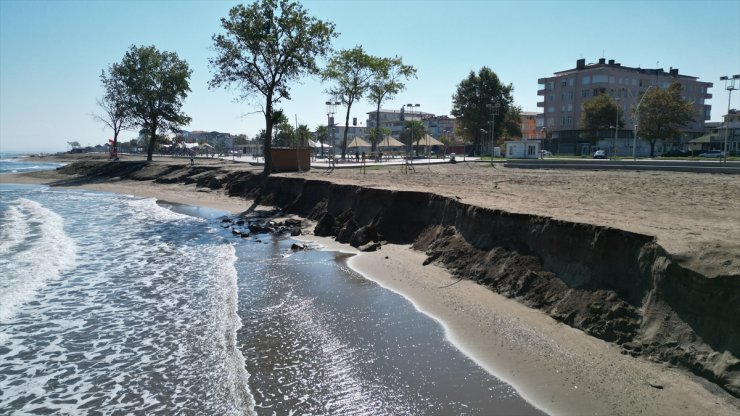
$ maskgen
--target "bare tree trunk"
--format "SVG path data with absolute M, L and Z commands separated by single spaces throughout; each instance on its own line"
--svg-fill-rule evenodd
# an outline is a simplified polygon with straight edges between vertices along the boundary
M 273 123 L 272 116 L 273 118 L 272 96 L 268 95 L 266 98 L 265 121 L 266 125 L 264 142 L 263 147 L 264 167 L 263 171 L 264 177 L 269 176 L 272 172 L 272 161 L 271 146 L 273 130 Z
M 151 124 L 149 129 L 150 137 L 149 142 L 147 148 L 147 161 L 151 162 L 153 159 L 153 153 L 155 146 L 156 141 L 157 123 L 158 125 L 156 118 L 151 121 Z
M 344 159 L 346 154 L 347 146 L 348 124 L 349 121 L 351 104 L 347 104 L 347 110 L 345 120 L 345 127 L 343 135 L 342 150 L 342 159 Z

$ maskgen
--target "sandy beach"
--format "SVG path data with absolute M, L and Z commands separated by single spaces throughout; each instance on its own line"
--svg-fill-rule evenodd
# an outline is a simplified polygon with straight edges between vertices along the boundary
M 685 371 L 621 354 L 619 347 L 594 338 L 558 322 L 541 312 L 531 309 L 466 280 L 458 281 L 444 269 L 434 264 L 424 266 L 425 255 L 406 246 L 384 245 L 380 251 L 360 254 L 350 246 L 340 245 L 330 239 L 304 234 L 301 240 L 317 242 L 328 249 L 357 253 L 348 262 L 351 267 L 377 283 L 406 297 L 421 311 L 433 317 L 443 325 L 450 341 L 487 370 L 513 385 L 528 400 L 550 414 L 692 415 L 697 414 L 732 415 L 740 413 L 740 401 L 719 388 Z M 328 175 L 319 170 L 298 174 L 281 174 L 382 188 L 431 191 L 481 206 L 544 215 L 571 221 L 599 224 L 657 236 L 660 244 L 683 260 L 686 265 L 710 275 L 737 274 L 740 263 L 740 179 L 733 176 L 652 172 L 564 171 L 524 171 L 481 164 L 418 166 L 415 174 L 405 174 L 399 169 L 340 170 Z M 84 189 L 121 193 L 173 202 L 211 207 L 235 213 L 243 212 L 252 201 L 225 196 L 221 191 L 204 191 L 192 185 L 162 185 L 149 182 L 109 181 L 83 185 Z M 38 172 L 24 175 L 3 175 L 0 180 L 6 183 L 49 183 L 60 178 L 53 172 Z

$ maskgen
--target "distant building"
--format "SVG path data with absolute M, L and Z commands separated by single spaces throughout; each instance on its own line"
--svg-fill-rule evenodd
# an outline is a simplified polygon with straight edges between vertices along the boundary
M 402 108 L 401 110 L 389 110 L 381 109 L 379 113 L 380 115 L 380 127 L 389 130 L 392 137 L 398 138 L 405 127 L 405 122 L 411 120 L 424 120 L 429 119 L 435 116 L 434 114 L 422 112 L 417 110 L 406 110 Z M 372 111 L 367 113 L 368 117 L 366 124 L 369 132 L 376 127 L 376 117 L 377 111 Z
M 505 157 L 509 158 L 530 159 L 536 159 L 540 158 L 541 140 L 517 140 L 515 141 L 505 141 L 505 146 L 506 150 Z
M 537 118 L 540 113 L 534 112 L 529 112 L 522 111 L 520 114 L 520 120 L 522 135 L 522 139 L 528 140 L 541 138 L 542 133 L 540 128 L 538 128 L 537 123 Z
M 719 123 L 707 123 L 707 134 L 696 138 L 689 141 L 688 150 L 697 152 L 713 150 L 724 150 L 725 140 L 727 143 L 727 151 L 732 155 L 736 155 L 740 153 L 740 114 L 735 110 L 730 110 L 729 114 L 723 116 L 723 122 Z
M 688 141 L 703 134 L 705 130 L 705 121 L 710 119 L 711 107 L 705 101 L 713 96 L 708 91 L 714 84 L 700 81 L 696 77 L 679 74 L 678 68 L 672 68 L 666 73 L 662 68 L 646 69 L 623 66 L 613 60 L 601 59 L 596 63 L 586 64 L 584 59 L 577 60 L 575 68 L 557 72 L 552 77 L 540 78 L 538 93 L 542 98 L 537 107 L 543 107 L 543 117 L 542 122 L 547 138 L 544 143 L 547 150 L 560 153 L 589 154 L 592 150 L 589 141 L 581 136 L 581 132 L 578 127 L 583 103 L 601 94 L 607 94 L 616 99 L 624 117 L 624 128 L 617 130 L 616 150 L 617 154 L 631 155 L 635 123 L 632 112 L 645 92 L 650 88 L 666 89 L 674 82 L 680 83 L 683 89 L 683 97 L 692 103 L 695 115 L 694 121 L 686 126 L 681 137 L 671 139 L 681 147 L 685 147 Z M 614 137 L 614 130 L 600 132 L 601 138 L 606 139 Z M 642 154 L 650 146 L 639 142 L 638 154 Z

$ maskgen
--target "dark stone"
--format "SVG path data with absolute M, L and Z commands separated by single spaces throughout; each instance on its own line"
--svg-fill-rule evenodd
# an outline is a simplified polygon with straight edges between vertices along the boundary
M 354 247 L 359 247 L 367 244 L 370 242 L 378 242 L 378 233 L 376 228 L 372 225 L 368 225 L 359 228 L 358 230 L 353 233 L 350 239 L 350 245 Z
M 299 227 L 292 227 L 288 230 L 290 230 L 290 235 L 293 236 L 297 236 L 301 235 L 301 228 Z
M 381 244 L 376 242 L 372 242 L 358 248 L 360 251 L 365 252 L 373 252 L 378 250 L 381 248 Z
M 319 220 L 314 230 L 314 234 L 317 236 L 332 236 L 335 223 L 335 217 L 328 213 L 324 213 Z
M 291 246 L 291 250 L 294 251 L 300 251 L 305 249 L 305 246 L 303 245 L 301 245 L 294 243 Z
M 248 227 L 251 233 L 256 234 L 261 234 L 270 233 L 274 230 L 268 225 L 264 223 L 252 222 L 254 223 L 250 223 Z

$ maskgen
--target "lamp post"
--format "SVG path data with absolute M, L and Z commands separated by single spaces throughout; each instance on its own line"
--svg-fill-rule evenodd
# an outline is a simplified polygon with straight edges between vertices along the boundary
M 329 132 L 330 137 L 332 146 L 330 154 L 331 157 L 330 166 L 334 168 L 335 161 L 335 157 L 334 153 L 335 149 L 334 136 L 334 115 L 336 111 L 336 107 L 341 103 L 335 98 L 337 97 L 332 97 L 330 100 L 325 102 L 326 106 Z
M 644 92 L 638 103 L 636 104 L 635 109 L 635 128 L 633 138 L 633 149 L 632 151 L 633 161 L 636 161 L 636 153 L 637 135 L 637 131 L 639 127 L 639 113 L 641 105 L 647 93 L 650 89 L 654 87 L 654 85 L 650 85 Z M 634 102 L 634 96 L 633 98 L 633 104 Z
M 737 89 L 735 85 L 736 80 L 740 79 L 740 74 L 736 74 L 731 77 L 727 76 L 721 76 L 719 80 L 725 81 L 725 88 L 728 92 L 728 101 L 727 114 L 725 120 L 725 132 L 724 151 L 723 155 L 725 164 L 728 160 L 728 146 L 730 110 L 731 104 L 731 95 L 732 91 Z
M 490 152 L 491 162 L 493 163 L 494 152 L 493 149 L 495 141 L 495 117 L 498 113 L 500 105 L 497 101 L 492 105 L 488 104 L 488 107 L 491 112 L 491 131 L 489 151 Z
M 618 133 L 619 111 L 619 103 L 620 99 L 618 98 L 614 98 L 614 99 L 616 106 L 616 117 L 615 130 L 613 142 L 613 154 L 614 152 L 613 159 L 617 161 L 617 139 Z
M 408 104 L 405 106 L 409 109 L 411 116 L 411 125 L 410 136 L 408 156 L 410 161 L 412 160 L 413 156 L 413 152 L 414 130 L 413 131 L 414 123 L 413 125 L 414 118 L 414 107 L 418 112 L 421 105 L 417 103 L 415 104 Z

